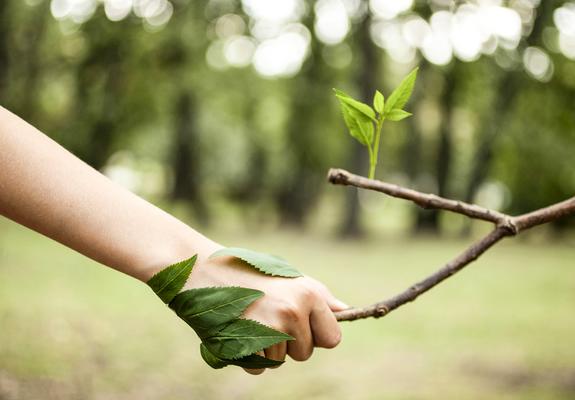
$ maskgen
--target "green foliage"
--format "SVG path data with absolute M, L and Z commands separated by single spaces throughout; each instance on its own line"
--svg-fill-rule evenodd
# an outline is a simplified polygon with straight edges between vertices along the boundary
M 281 361 L 273 360 L 254 354 L 237 359 L 231 359 L 225 360 L 218 357 L 211 353 L 205 345 L 201 343 L 200 348 L 200 352 L 202 357 L 206 363 L 215 369 L 220 369 L 228 365 L 233 365 L 245 368 L 266 368 L 278 366 L 284 363 Z
M 188 278 L 196 260 L 195 256 L 189 259 L 166 268 L 151 278 L 148 284 L 161 299 L 183 320 L 196 332 L 202 341 L 200 352 L 205 362 L 213 368 L 222 368 L 228 365 L 234 365 L 246 368 L 262 368 L 280 365 L 283 362 L 268 359 L 255 353 L 275 344 L 295 338 L 252 320 L 242 319 L 242 315 L 248 306 L 265 294 L 261 291 L 242 287 L 211 287 L 191 289 L 180 293 Z M 261 272 L 273 276 L 288 277 L 297 277 L 302 275 L 286 261 L 278 257 L 238 248 L 226 248 L 214 253 L 209 257 L 232 256 L 242 260 Z
M 373 102 L 374 108 L 377 113 L 382 114 L 384 111 L 385 104 L 384 95 L 378 90 L 377 89 L 375 94 Z
M 340 90 L 334 89 L 336 96 L 340 101 L 346 108 L 355 110 L 359 112 L 367 117 L 371 120 L 376 121 L 376 115 L 373 109 L 368 105 L 352 98 L 352 97 Z
M 418 68 L 416 68 L 407 75 L 396 89 L 392 93 L 389 97 L 387 103 L 385 107 L 385 113 L 387 114 L 395 110 L 401 110 L 409 99 L 412 93 L 417 76 Z
M 412 114 L 404 110 L 397 109 L 390 111 L 385 118 L 391 121 L 400 121 L 412 115 Z
M 339 100 L 344 121 L 348 129 L 351 136 L 368 148 L 370 159 L 369 179 L 374 179 L 378 158 L 381 131 L 384 120 L 396 121 L 400 121 L 412 115 L 412 114 L 402 109 L 410 98 L 417 76 L 418 68 L 416 68 L 407 75 L 396 89 L 392 93 L 386 102 L 383 94 L 378 90 L 376 90 L 373 101 L 373 108 L 368 105 L 357 100 L 340 90 L 334 89 L 335 95 Z
M 303 275 L 285 260 L 276 256 L 257 252 L 241 248 L 224 248 L 212 254 L 210 258 L 225 256 L 231 256 L 242 260 L 265 274 L 273 276 L 286 277 L 299 277 Z
M 239 287 L 208 287 L 188 290 L 181 293 L 170 303 L 170 307 L 175 311 L 178 316 L 197 332 L 200 337 L 204 337 L 209 334 L 211 329 L 215 326 L 220 326 L 233 320 L 240 317 L 246 308 L 253 302 L 265 294 L 258 290 Z
M 174 298 L 183 288 L 188 278 L 197 259 L 197 255 L 195 255 L 191 258 L 172 265 L 162 270 L 152 277 L 147 283 L 164 303 L 169 304 Z
M 202 339 L 206 348 L 213 354 L 220 358 L 233 360 L 253 354 L 275 344 L 288 340 L 295 339 L 289 335 L 278 331 L 252 320 L 242 319 L 237 319 L 215 331 L 211 332 L 211 336 Z

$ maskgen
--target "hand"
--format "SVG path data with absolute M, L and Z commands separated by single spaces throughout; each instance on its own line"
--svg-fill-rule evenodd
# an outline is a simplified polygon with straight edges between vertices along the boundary
M 341 340 L 341 331 L 333 313 L 349 307 L 335 298 L 323 284 L 309 277 L 289 278 L 270 277 L 259 272 L 242 261 L 232 257 L 218 257 L 197 263 L 186 286 L 187 289 L 220 286 L 240 286 L 260 290 L 266 295 L 250 305 L 244 314 L 245 318 L 252 319 L 293 336 L 296 340 L 278 344 L 266 349 L 260 355 L 276 360 L 285 360 L 286 354 L 297 361 L 305 361 L 310 357 L 315 347 L 332 348 L 338 345 Z M 245 370 L 252 374 L 261 374 L 265 369 Z

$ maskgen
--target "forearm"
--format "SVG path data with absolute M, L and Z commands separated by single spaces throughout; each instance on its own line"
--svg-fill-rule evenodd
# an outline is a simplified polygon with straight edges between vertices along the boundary
M 0 106 L 0 214 L 55 240 L 101 263 L 145 281 L 159 269 L 197 253 L 200 259 L 204 259 L 219 246 L 167 213 L 117 185 L 70 153 L 51 139 Z

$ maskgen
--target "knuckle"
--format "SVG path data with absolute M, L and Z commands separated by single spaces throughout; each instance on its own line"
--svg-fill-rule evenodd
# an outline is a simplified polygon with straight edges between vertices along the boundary
M 300 318 L 299 311 L 298 307 L 294 304 L 286 302 L 283 302 L 278 308 L 278 313 L 283 320 L 286 320 L 292 322 L 296 322 L 301 319 Z
M 324 340 L 322 344 L 322 347 L 327 348 L 329 349 L 334 348 L 341 342 L 342 337 L 341 332 L 337 332 L 331 335 L 330 335 L 326 338 Z
M 301 362 L 306 361 L 312 356 L 313 352 L 313 347 L 310 347 L 303 350 L 299 351 L 292 355 L 292 357 L 295 361 L 299 361 Z
M 317 290 L 313 285 L 309 284 L 305 284 L 300 286 L 300 295 L 303 301 L 308 302 L 315 300 L 318 295 Z

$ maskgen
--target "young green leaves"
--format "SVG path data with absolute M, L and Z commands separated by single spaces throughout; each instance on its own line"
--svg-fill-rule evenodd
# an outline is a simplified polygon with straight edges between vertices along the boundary
M 390 115 L 397 114 L 408 114 L 402 118 L 412 115 L 402 109 L 409 99 L 412 93 L 417 76 L 418 68 L 416 68 L 407 75 L 396 89 L 392 93 L 389 97 L 386 106 L 385 104 L 384 114 L 386 118 L 395 121 L 401 119 L 391 119 Z
M 351 135 L 362 144 L 369 147 L 373 141 L 374 129 L 373 123 L 375 121 L 375 112 L 369 106 L 354 99 L 342 91 L 334 89 L 337 98 L 339 99 L 344 120 L 348 128 Z
M 200 349 L 203 360 L 213 368 L 222 368 L 228 365 L 234 365 L 246 368 L 265 368 L 279 365 L 283 363 L 254 354 L 275 344 L 288 340 L 294 340 L 291 336 L 251 320 L 240 318 L 248 306 L 265 294 L 261 291 L 242 287 L 211 287 L 192 289 L 181 292 L 191 272 L 197 256 L 189 259 L 165 268 L 149 280 L 148 284 L 161 299 L 183 320 L 196 332 L 202 341 Z M 210 258 L 225 256 L 233 256 L 252 266 L 261 272 L 272 276 L 289 277 L 297 277 L 302 275 L 286 261 L 277 257 L 239 248 L 228 248 L 215 252 Z
M 375 93 L 372 107 L 353 98 L 344 92 L 334 89 L 335 94 L 340 103 L 343 118 L 351 136 L 368 148 L 370 160 L 370 165 L 369 178 L 373 180 L 375 173 L 379 151 L 380 138 L 382 126 L 385 120 L 396 121 L 400 121 L 412 115 L 412 114 L 402 109 L 411 96 L 417 75 L 418 68 L 414 68 L 404 79 L 400 84 L 392 93 L 386 101 L 382 93 L 378 89 Z

